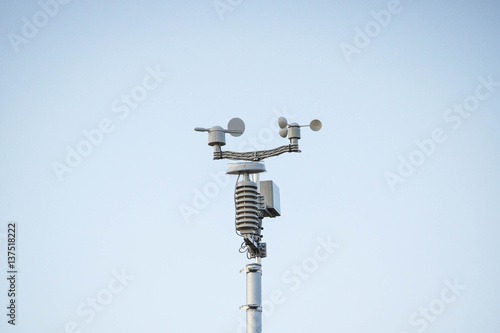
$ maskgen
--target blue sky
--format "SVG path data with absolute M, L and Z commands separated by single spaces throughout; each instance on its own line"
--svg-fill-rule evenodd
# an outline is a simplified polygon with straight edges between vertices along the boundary
M 245 293 L 245 277 L 237 272 L 249 262 L 238 250 L 241 240 L 234 232 L 233 190 L 236 177 L 224 175 L 228 161 L 213 161 L 206 134 L 193 131 L 193 127 L 225 126 L 233 116 L 246 122 L 245 135 L 227 138 L 227 151 L 269 149 L 289 143 L 276 132 L 279 115 L 304 125 L 316 118 L 324 123 L 319 133 L 303 128 L 299 154 L 287 154 L 266 160 L 267 172 L 260 178 L 274 181 L 280 188 L 282 217 L 264 220 L 268 254 L 263 263 L 264 332 L 495 332 L 498 326 L 500 233 L 499 184 L 500 26 L 498 1 L 257 1 L 68 1 L 44 0 L 1 3 L 0 157 L 0 246 L 5 249 L 8 221 L 17 221 L 19 266 L 16 328 L 8 324 L 4 314 L 1 325 L 4 332 L 127 332 L 150 331 L 195 332 L 243 332 Z M 8 305 L 7 280 L 3 280 L 1 302 Z

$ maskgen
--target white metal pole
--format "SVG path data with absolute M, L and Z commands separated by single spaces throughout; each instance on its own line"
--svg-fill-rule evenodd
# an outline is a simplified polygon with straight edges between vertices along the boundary
M 247 319 L 247 333 L 262 333 L 262 272 L 261 257 L 255 257 L 255 263 L 247 265 L 246 273 L 247 287 L 247 311 L 246 315 Z M 259 194 L 260 192 L 260 180 L 259 173 L 254 173 L 252 176 L 253 180 L 257 185 Z
M 262 295 L 261 280 L 262 274 L 261 265 L 258 263 L 254 263 L 246 265 L 246 276 L 247 294 L 246 315 L 247 333 L 262 333 Z

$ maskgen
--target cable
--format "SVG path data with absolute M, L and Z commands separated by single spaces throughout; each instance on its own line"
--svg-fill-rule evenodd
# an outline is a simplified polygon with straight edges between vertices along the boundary
M 214 160 L 226 159 L 239 160 L 256 161 L 260 161 L 266 158 L 277 156 L 286 152 L 300 152 L 297 144 L 289 144 L 291 145 L 286 145 L 275 148 L 274 149 L 258 151 L 250 152 L 240 152 L 224 151 L 214 152 L 213 157 Z
M 248 248 L 246 244 L 244 243 L 246 242 L 242 242 L 242 244 L 240 246 L 239 252 L 242 253 L 247 252 L 248 250 Z

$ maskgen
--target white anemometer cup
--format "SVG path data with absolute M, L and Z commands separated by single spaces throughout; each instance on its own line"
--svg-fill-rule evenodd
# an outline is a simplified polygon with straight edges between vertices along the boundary
M 279 133 L 281 137 L 290 139 L 290 144 L 298 144 L 298 141 L 301 137 L 300 131 L 300 127 L 310 127 L 314 131 L 318 131 L 322 128 L 322 124 L 320 120 L 316 119 L 312 120 L 309 125 L 300 125 L 296 123 L 290 123 L 289 125 L 285 117 L 279 117 L 278 124 L 280 128 Z

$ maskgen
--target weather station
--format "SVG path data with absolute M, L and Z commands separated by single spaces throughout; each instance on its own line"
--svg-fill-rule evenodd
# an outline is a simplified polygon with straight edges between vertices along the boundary
M 280 137 L 289 138 L 289 144 L 268 150 L 245 152 L 222 151 L 222 147 L 226 144 L 225 134 L 228 133 L 236 137 L 241 136 L 244 132 L 246 124 L 239 118 L 230 119 L 226 130 L 220 126 L 205 128 L 196 127 L 194 131 L 208 132 L 208 145 L 213 147 L 213 160 L 229 159 L 243 162 L 228 163 L 227 174 L 237 176 L 234 198 L 235 212 L 235 226 L 236 234 L 244 239 L 239 251 L 246 254 L 248 259 L 255 260 L 240 271 L 246 273 L 246 304 L 239 308 L 246 309 L 246 333 L 262 333 L 262 258 L 267 257 L 267 248 L 266 243 L 262 242 L 263 218 L 275 218 L 281 215 L 279 188 L 272 180 L 260 181 L 259 174 L 266 171 L 265 164 L 260 161 L 289 152 L 300 153 L 298 141 L 301 137 L 301 127 L 309 127 L 314 131 L 319 131 L 322 127 L 321 121 L 315 119 L 308 125 L 300 125 L 296 123 L 288 123 L 284 117 L 280 117 L 278 121 Z

